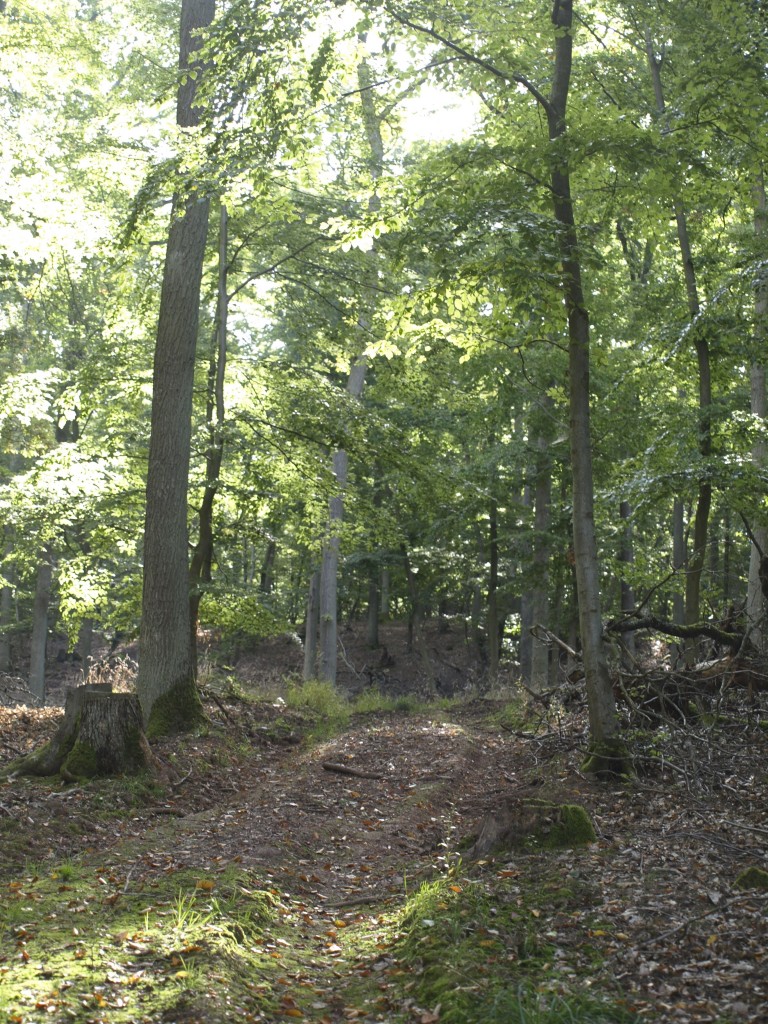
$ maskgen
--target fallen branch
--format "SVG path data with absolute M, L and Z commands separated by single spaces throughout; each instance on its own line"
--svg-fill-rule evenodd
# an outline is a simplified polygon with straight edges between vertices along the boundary
M 380 773 L 376 773 L 368 772 L 345 765 L 329 762 L 323 762 L 322 767 L 324 770 L 357 777 L 373 779 L 382 779 L 386 776 Z
M 607 632 L 622 633 L 631 632 L 643 629 L 652 629 L 673 636 L 681 638 L 693 638 L 701 636 L 706 636 L 721 644 L 737 649 L 742 645 L 745 637 L 744 633 L 735 633 L 724 631 L 709 623 L 703 623 L 687 626 L 661 619 L 655 616 L 647 616 L 643 618 L 616 620 L 607 623 L 605 628 Z
M 540 624 L 535 624 L 529 631 L 532 637 L 548 645 L 556 645 L 570 657 L 575 660 L 579 660 L 579 656 L 577 652 L 552 632 Z
M 396 896 L 393 894 L 381 894 L 362 897 L 324 904 L 324 908 L 339 909 L 352 907 L 362 905 L 373 905 L 392 900 Z

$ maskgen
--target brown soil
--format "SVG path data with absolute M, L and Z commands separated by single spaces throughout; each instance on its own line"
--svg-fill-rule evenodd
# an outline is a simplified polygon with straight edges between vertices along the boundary
M 541 926 L 566 948 L 587 932 L 604 957 L 593 969 L 595 979 L 619 985 L 649 1021 L 768 1021 L 768 963 L 765 952 L 767 894 L 735 888 L 736 875 L 749 865 L 768 865 L 768 817 L 764 801 L 768 740 L 756 708 L 721 731 L 701 729 L 657 739 L 657 756 L 641 779 L 630 785 L 594 785 L 579 772 L 587 732 L 584 708 L 531 706 L 515 731 L 491 724 L 505 702 L 480 695 L 446 711 L 357 715 L 345 733 L 310 749 L 297 742 L 306 723 L 275 699 L 245 703 L 224 685 L 207 689 L 206 708 L 214 729 L 204 738 L 163 741 L 155 750 L 169 771 L 163 790 L 147 801 L 104 782 L 68 788 L 17 777 L 0 784 L 0 874 L 10 880 L 30 862 L 41 864 L 84 855 L 117 865 L 133 884 L 169 867 L 211 871 L 235 861 L 251 872 L 255 884 L 278 890 L 320 919 L 350 915 L 404 900 L 404 878 L 409 888 L 445 869 L 462 840 L 477 833 L 484 816 L 512 795 L 531 793 L 584 804 L 593 816 L 599 841 L 583 849 L 562 854 L 513 854 L 466 870 L 476 875 L 504 871 L 535 877 L 541 858 L 554 858 L 563 874 L 580 882 L 586 895 L 583 910 L 561 922 L 542 908 Z M 461 640 L 449 634 L 431 668 L 404 650 L 402 633 L 394 630 L 386 639 L 391 680 L 430 689 L 450 662 L 458 684 L 472 665 Z M 0 765 L 40 743 L 56 726 L 59 711 L 19 706 L 0 709 Z M 285 638 L 232 658 L 231 673 L 248 690 L 300 667 L 300 645 Z M 362 689 L 364 644 L 345 643 L 349 689 Z M 104 820 L 104 798 L 124 801 L 124 814 Z M 346 1019 L 330 993 L 327 1014 L 334 1022 Z M 308 963 L 316 951 L 316 937 L 306 937 Z M 362 774 L 342 774 L 327 765 L 342 766 Z

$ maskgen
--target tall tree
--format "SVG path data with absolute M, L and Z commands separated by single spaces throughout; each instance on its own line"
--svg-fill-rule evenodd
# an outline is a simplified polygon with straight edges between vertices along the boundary
M 337 630 L 338 602 L 337 594 L 340 530 L 344 515 L 344 491 L 348 477 L 348 452 L 340 448 L 333 455 L 333 471 L 338 490 L 330 499 L 328 533 L 324 543 L 320 576 L 318 677 L 332 683 L 336 682 L 338 641 Z M 367 203 L 369 213 L 380 208 L 375 186 L 383 174 L 384 146 L 381 129 L 382 115 L 376 108 L 373 90 L 373 77 L 368 59 L 363 59 L 358 63 L 357 74 L 367 155 L 366 163 L 372 190 Z M 364 351 L 367 347 L 378 272 L 375 246 L 364 254 L 365 264 L 363 285 L 365 289 L 357 315 L 357 350 L 353 355 L 346 389 L 352 398 L 359 401 L 362 397 L 369 362 Z M 361 34 L 360 41 L 363 46 L 366 40 L 365 34 Z
M 151 433 L 148 467 L 143 559 L 144 567 L 139 671 L 137 687 L 148 732 L 186 731 L 198 723 L 203 712 L 196 686 L 195 664 L 190 629 L 187 499 L 190 456 L 192 402 L 199 316 L 200 291 L 209 220 L 209 199 L 191 187 L 187 194 L 175 196 L 167 244 L 154 360 Z M 177 97 L 177 125 L 182 129 L 194 128 L 200 124 L 200 112 L 195 102 L 202 67 L 197 52 L 201 46 L 200 30 L 211 24 L 215 11 L 215 0 L 182 0 L 179 57 L 180 81 Z
M 768 629 L 766 625 L 766 610 L 768 606 L 768 527 L 762 523 L 754 522 L 750 557 L 746 614 L 751 640 L 759 650 L 765 650 Z M 751 360 L 750 374 L 751 411 L 757 421 L 758 430 L 768 421 L 768 403 L 766 397 L 766 362 L 765 355 L 768 336 L 766 321 L 768 314 L 768 276 L 763 262 L 758 272 L 755 296 L 755 310 L 756 356 Z M 768 236 L 768 206 L 763 171 L 758 176 L 753 190 L 755 211 L 754 218 L 756 235 L 761 242 Z M 755 471 L 759 474 L 765 472 L 768 461 L 768 445 L 759 435 L 753 444 L 752 458 Z
M 685 620 L 687 626 L 693 626 L 700 620 L 701 584 L 705 560 L 709 519 L 712 502 L 712 485 L 709 461 L 712 454 L 712 415 L 713 411 L 711 359 L 707 325 L 699 322 L 701 307 L 695 265 L 688 227 L 688 219 L 681 195 L 676 194 L 673 206 L 684 277 L 691 329 L 697 359 L 699 412 L 698 425 L 698 446 L 702 462 L 694 519 L 690 554 L 686 560 Z M 650 29 L 646 29 L 646 54 L 651 73 L 658 115 L 663 117 L 666 107 L 661 74 L 663 55 L 658 53 Z M 688 659 L 692 659 L 694 652 L 693 644 L 686 647 Z
M 420 25 L 399 11 L 392 11 L 399 22 L 437 39 L 463 60 L 526 92 L 535 101 L 547 124 L 549 185 L 561 266 L 560 288 L 567 320 L 568 354 L 568 387 L 573 513 L 573 548 L 577 583 L 580 632 L 590 719 L 591 751 L 585 767 L 595 773 L 622 771 L 627 765 L 602 636 L 600 576 L 594 517 L 594 494 L 590 416 L 590 324 L 582 277 L 582 260 L 571 188 L 571 143 L 568 132 L 567 110 L 573 65 L 574 3 L 570 0 L 556 0 L 550 8 L 554 39 L 554 57 L 548 96 L 526 74 L 501 67 L 499 63 L 488 60 L 434 28 Z

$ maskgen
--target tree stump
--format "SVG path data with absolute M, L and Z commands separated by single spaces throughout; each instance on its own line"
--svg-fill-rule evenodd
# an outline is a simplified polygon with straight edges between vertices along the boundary
M 551 802 L 539 799 L 524 799 L 511 797 L 488 814 L 484 820 L 478 838 L 465 855 L 468 861 L 523 848 L 534 849 L 538 848 L 553 849 L 571 848 L 595 841 L 596 836 L 590 817 L 581 805 Z
M 64 717 L 56 734 L 47 746 L 8 766 L 10 772 L 25 775 L 50 776 L 58 773 L 66 781 L 75 781 L 103 775 L 134 774 L 153 768 L 155 761 L 143 732 L 141 707 L 137 695 L 124 693 L 113 693 L 109 684 L 88 684 L 68 690 Z

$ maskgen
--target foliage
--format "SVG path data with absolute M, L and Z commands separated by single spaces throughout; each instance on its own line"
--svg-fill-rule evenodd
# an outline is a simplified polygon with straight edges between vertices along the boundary
M 304 681 L 288 680 L 285 699 L 288 707 L 299 710 L 308 716 L 308 725 L 306 731 L 307 742 L 313 742 L 329 738 L 345 728 L 349 723 L 351 715 L 350 703 L 336 690 L 333 684 L 326 681 L 312 679 Z
M 575 989 L 566 997 L 557 993 L 558 980 L 551 967 L 555 951 L 540 937 L 536 923 L 538 900 L 566 911 L 574 895 L 567 888 L 548 883 L 542 893 L 530 888 L 521 899 L 515 883 L 491 883 L 481 878 L 467 878 L 460 876 L 426 883 L 409 899 L 402 916 L 402 936 L 397 945 L 400 962 L 414 978 L 410 986 L 422 1006 L 440 1006 L 440 1019 L 458 1024 L 487 1022 L 580 1022 L 584 1024 L 606 1024 L 637 1019 L 615 1002 L 606 1002 Z
M 218 595 L 208 592 L 204 596 L 201 606 L 200 620 L 203 625 L 217 631 L 223 639 L 240 638 L 259 640 L 276 636 L 286 631 L 287 625 L 282 621 L 266 606 L 263 598 L 253 594 L 229 593 Z

